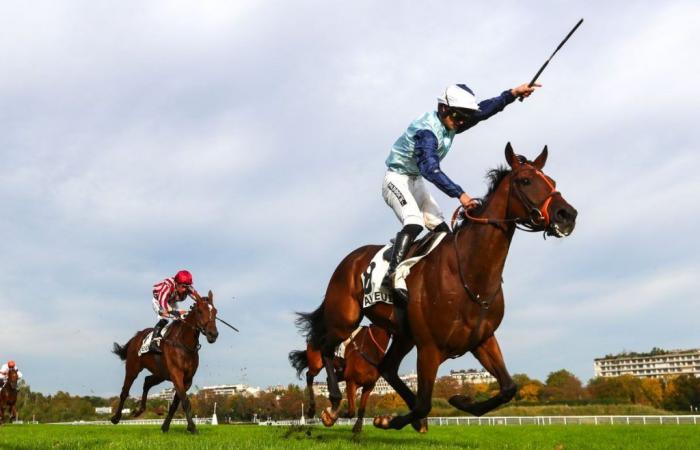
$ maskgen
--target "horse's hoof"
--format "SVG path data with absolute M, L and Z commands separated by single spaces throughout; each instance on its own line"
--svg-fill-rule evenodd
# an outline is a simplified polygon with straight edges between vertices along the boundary
M 415 420 L 411 421 L 411 425 L 415 431 L 420 432 L 418 433 L 423 433 L 427 432 L 427 419 L 423 418 L 425 419 Z
M 361 433 L 362 429 L 362 421 L 360 418 L 355 424 L 352 429 L 352 432 L 357 435 L 357 434 Z
M 386 415 L 387 416 L 379 416 L 375 417 L 373 421 L 373 425 L 377 428 L 384 429 L 389 429 L 390 427 L 390 423 L 393 418 L 394 417 L 390 416 Z
M 167 433 L 169 430 L 169 424 L 168 426 L 164 425 L 161 428 L 161 430 L 163 433 Z
M 337 412 L 335 415 L 330 412 L 330 408 L 327 408 L 322 411 L 321 416 L 321 420 L 324 426 L 328 427 L 332 427 L 337 420 L 338 418 Z
M 411 424 L 412 426 L 417 432 L 422 434 L 427 433 L 428 429 L 428 423 L 427 418 L 422 418 L 424 419 L 416 420 L 412 421 Z
M 115 425 L 119 423 L 120 419 L 121 418 L 117 416 L 113 416 L 110 420 Z
M 198 430 L 193 426 L 192 428 L 188 427 L 187 430 L 192 434 L 198 434 Z

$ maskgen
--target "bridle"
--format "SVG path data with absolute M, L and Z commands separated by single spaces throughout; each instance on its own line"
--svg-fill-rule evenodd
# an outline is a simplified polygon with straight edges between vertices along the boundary
M 174 345 L 184 349 L 192 353 L 196 353 L 201 348 L 201 344 L 198 341 L 194 348 L 190 348 L 181 342 L 170 339 L 164 340 Z M 186 318 L 179 321 L 182 324 L 194 330 L 199 334 L 200 333 L 208 337 L 208 333 L 204 327 L 198 324 L 194 325 L 187 322 Z M 187 315 L 194 313 L 199 315 L 199 312 L 194 308 L 189 311 Z M 212 309 L 210 307 L 209 312 L 210 316 L 209 321 L 213 320 L 211 313 Z M 202 299 L 201 301 L 207 301 Z
M 514 191 L 516 196 L 522 205 L 528 212 L 528 218 L 512 218 L 498 219 L 483 217 L 474 217 L 466 210 L 461 206 L 456 209 L 452 216 L 451 225 L 453 229 L 460 214 L 472 223 L 493 225 L 505 232 L 507 229 L 503 226 L 506 224 L 513 224 L 519 229 L 529 232 L 536 232 L 543 231 L 545 238 L 547 234 L 554 235 L 561 234 L 557 228 L 552 226 L 551 219 L 549 215 L 548 208 L 554 196 L 561 195 L 556 189 L 554 185 L 542 171 L 528 164 L 511 172 L 510 177 L 507 204 L 510 205 L 510 193 Z M 545 182 L 550 191 L 539 203 L 532 201 L 522 190 L 517 182 L 517 174 L 523 170 L 531 170 Z

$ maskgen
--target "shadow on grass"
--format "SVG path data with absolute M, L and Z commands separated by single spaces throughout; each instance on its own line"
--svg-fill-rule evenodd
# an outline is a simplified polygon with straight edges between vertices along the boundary
M 350 426 L 345 426 L 326 428 L 321 428 L 317 426 L 303 426 L 295 425 L 287 428 L 281 438 L 293 440 L 298 442 L 305 441 L 309 443 L 343 444 L 354 443 L 363 446 L 373 447 L 380 444 L 385 445 L 389 448 L 402 448 L 411 447 L 422 448 L 443 447 L 456 444 L 446 442 L 442 439 L 433 438 L 428 435 L 416 433 L 412 430 L 376 430 L 372 428 L 359 433 L 353 433 Z M 458 446 L 464 448 L 478 448 L 478 443 L 460 442 Z

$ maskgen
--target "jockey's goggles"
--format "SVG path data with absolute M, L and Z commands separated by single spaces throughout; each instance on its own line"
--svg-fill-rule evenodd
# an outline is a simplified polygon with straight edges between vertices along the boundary
M 472 118 L 476 111 L 475 110 L 463 109 L 452 108 L 448 111 L 447 115 L 453 119 L 457 121 L 463 122 L 468 120 Z

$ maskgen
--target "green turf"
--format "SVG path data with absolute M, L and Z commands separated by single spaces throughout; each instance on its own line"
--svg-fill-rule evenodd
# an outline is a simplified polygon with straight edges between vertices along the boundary
M 29 449 L 255 449 L 263 448 L 304 449 L 316 448 L 329 449 L 405 449 L 424 448 L 439 449 L 456 448 L 479 449 L 700 449 L 700 428 L 693 425 L 645 425 L 493 426 L 432 426 L 428 434 L 420 435 L 409 428 L 401 431 L 383 431 L 367 426 L 359 439 L 354 440 L 349 427 L 323 428 L 319 426 L 302 428 L 250 426 L 199 426 L 199 435 L 189 435 L 183 426 L 173 426 L 168 434 L 162 434 L 157 426 L 80 426 L 58 425 L 0 425 L 0 449 L 24 450 Z

